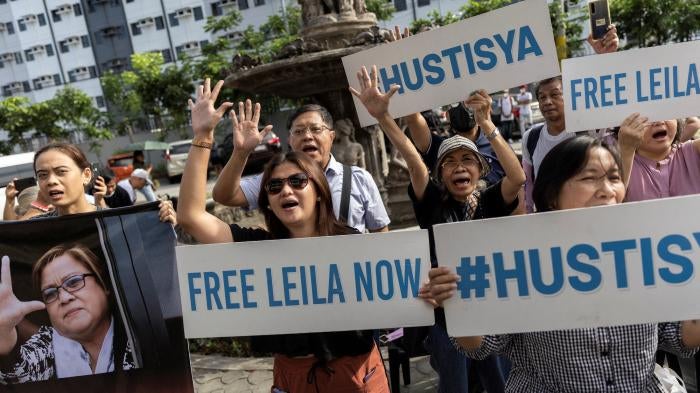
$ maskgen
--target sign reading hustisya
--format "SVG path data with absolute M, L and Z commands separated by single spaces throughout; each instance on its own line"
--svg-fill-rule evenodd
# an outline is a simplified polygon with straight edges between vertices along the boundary
M 378 46 L 343 58 L 343 64 L 350 86 L 358 88 L 356 74 L 364 64 L 369 70 L 373 64 L 377 65 L 381 90 L 388 91 L 393 83 L 402 86 L 391 100 L 390 112 L 393 116 L 398 117 L 437 106 L 465 99 L 471 91 L 481 88 L 493 91 L 558 75 L 559 69 L 547 4 L 544 0 L 527 0 L 456 23 L 391 43 Z M 377 123 L 354 97 L 361 126 L 367 126 Z
M 186 337 L 190 338 L 239 336 L 355 330 L 385 327 L 430 325 L 434 322 L 432 309 L 417 296 L 422 282 L 427 279 L 430 266 L 427 231 L 412 231 L 383 234 L 355 235 L 180 247 L 176 248 Z
M 596 327 L 694 319 L 700 317 L 697 299 L 700 292 L 700 280 L 695 272 L 700 262 L 700 223 L 686 212 L 695 210 L 700 202 L 700 195 L 601 207 L 551 212 L 533 215 L 439 225 L 434 230 L 439 264 L 452 267 L 461 278 L 455 296 L 444 303 L 449 334 L 455 336 L 467 336 Z M 493 242 L 498 238 L 509 238 L 508 244 Z M 463 243 L 468 237 L 469 245 Z

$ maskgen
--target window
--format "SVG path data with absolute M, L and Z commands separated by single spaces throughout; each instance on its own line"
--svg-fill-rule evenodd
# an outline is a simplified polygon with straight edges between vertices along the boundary
M 84 48 L 90 46 L 89 36 L 87 35 L 82 35 L 81 38 L 82 44 Z
M 98 108 L 102 108 L 105 107 L 105 101 L 103 96 L 96 96 L 95 98 L 95 102 Z
M 137 36 L 141 34 L 141 30 L 139 27 L 139 23 L 137 22 L 131 24 L 132 35 L 135 36 Z
M 249 8 L 248 1 L 249 0 L 238 0 L 238 5 L 240 10 L 248 9 Z
M 212 16 L 218 16 L 222 15 L 222 11 L 218 3 L 212 3 L 211 6 L 212 12 Z
M 430 0 L 418 0 L 417 3 L 419 7 L 426 6 L 430 5 Z
M 156 31 L 157 30 L 161 30 L 165 28 L 164 23 L 163 17 L 161 16 L 159 16 L 155 18 Z
M 14 26 L 12 22 L 8 22 L 5 24 L 6 28 L 5 29 L 9 36 L 15 33 Z
M 167 16 L 169 17 L 170 26 L 173 27 L 178 26 L 179 24 L 178 18 L 176 18 L 176 13 L 171 13 Z
M 197 7 L 193 8 L 194 18 L 195 20 L 199 20 L 203 19 L 203 11 L 201 6 L 199 7 Z
M 164 61 L 164 63 L 169 63 L 173 62 L 173 60 L 172 53 L 170 49 L 165 49 L 161 51 Z
M 394 0 L 394 4 L 396 11 L 403 11 L 407 9 L 407 5 L 406 0 Z
M 265 0 L 254 0 L 254 5 L 257 6 L 261 6 L 265 4 Z
M 75 16 L 81 16 L 82 14 L 82 9 L 80 4 L 79 3 L 75 3 L 74 5 L 73 3 L 74 12 Z
M 23 61 L 22 57 L 21 52 L 15 52 L 15 60 L 16 64 L 22 64 L 23 62 Z

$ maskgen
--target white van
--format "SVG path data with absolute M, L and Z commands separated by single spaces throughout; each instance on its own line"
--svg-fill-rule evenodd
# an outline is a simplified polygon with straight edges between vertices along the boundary
M 35 175 L 33 168 L 34 151 L 33 152 L 25 153 L 5 156 L 0 156 L 0 215 L 3 215 L 5 204 L 5 191 L 7 184 L 15 178 L 22 179 L 20 178 L 34 177 Z

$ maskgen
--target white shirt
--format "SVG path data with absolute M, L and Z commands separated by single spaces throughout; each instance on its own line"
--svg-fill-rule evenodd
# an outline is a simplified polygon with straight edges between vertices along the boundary
M 550 134 L 548 131 L 547 124 L 545 123 L 540 133 L 539 139 L 533 153 L 532 157 L 530 157 L 527 147 L 528 140 L 532 130 L 528 130 L 524 135 L 522 139 L 522 153 L 523 161 L 533 166 L 535 176 L 536 178 L 542 160 L 551 149 L 566 139 L 574 137 L 576 133 L 564 130 L 559 134 L 555 136 Z
M 135 203 L 136 199 L 136 192 L 135 190 L 129 181 L 129 178 L 120 181 L 117 185 L 121 187 L 128 192 L 131 199 L 132 203 Z
M 528 91 L 521 93 L 517 96 L 518 103 L 519 102 L 523 100 L 527 100 L 532 101 L 532 94 Z M 520 110 L 520 114 L 524 114 L 527 115 L 531 114 L 531 110 L 530 103 L 526 104 L 519 105 Z

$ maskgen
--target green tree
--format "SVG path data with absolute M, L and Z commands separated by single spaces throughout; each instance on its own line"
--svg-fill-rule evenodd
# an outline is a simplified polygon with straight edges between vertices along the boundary
M 441 15 L 437 10 L 433 10 L 428 14 L 428 18 L 420 18 L 411 23 L 410 31 L 414 34 L 419 32 L 425 27 L 433 28 L 443 26 L 461 20 L 489 12 L 507 5 L 511 4 L 512 0 L 469 0 L 461 6 L 458 13 L 447 12 L 445 15 Z
M 559 1 L 555 1 L 549 4 L 549 11 L 555 42 L 557 42 L 558 49 L 560 59 L 574 57 L 581 53 L 584 41 L 581 37 L 583 30 L 582 24 L 588 17 L 579 10 L 571 11 L 568 14 L 564 12 Z M 565 49 L 558 46 L 565 45 L 566 52 L 559 52 L 559 50 Z M 563 41 L 557 40 L 557 36 L 565 38 Z
M 512 4 L 512 0 L 470 0 L 460 7 L 460 19 L 465 19 L 485 13 L 489 12 L 507 5 Z
M 396 10 L 391 1 L 381 0 L 366 0 L 365 4 L 368 11 L 374 13 L 378 21 L 386 21 L 391 19 Z
M 5 154 L 10 154 L 14 145 L 26 146 L 24 134 L 32 129 L 31 114 L 32 113 L 31 104 L 27 98 L 19 96 L 20 97 L 11 97 L 0 101 L 0 123 L 2 127 L 8 134 L 8 140 L 0 143 L 0 153 Z
M 688 41 L 700 32 L 700 3 L 695 1 L 659 0 L 611 0 L 610 7 L 612 21 L 617 25 L 618 35 L 627 41 L 625 48 L 646 47 L 660 45 L 670 42 Z

